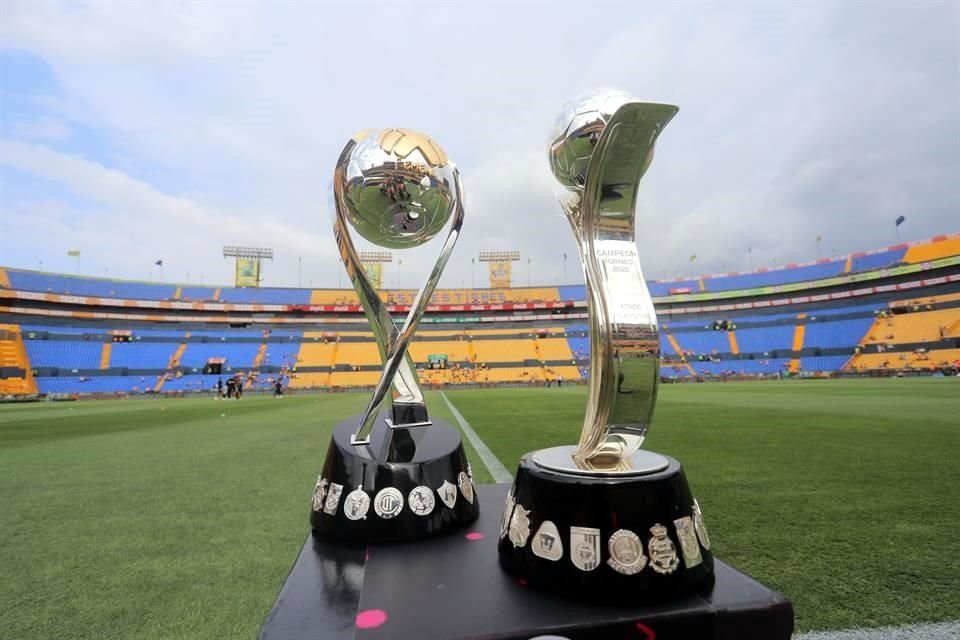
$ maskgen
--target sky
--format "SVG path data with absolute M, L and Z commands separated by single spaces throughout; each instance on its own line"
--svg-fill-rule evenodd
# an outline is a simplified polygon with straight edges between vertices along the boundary
M 347 286 L 333 238 L 327 194 L 336 158 L 349 136 L 363 129 L 399 126 L 422 131 L 436 140 L 459 166 L 466 193 L 466 223 L 440 286 L 485 286 L 487 272 L 473 260 L 481 250 L 519 250 L 514 285 L 581 283 L 580 262 L 546 159 L 547 137 L 562 106 L 582 92 L 599 88 L 620 88 L 643 100 L 676 104 L 681 110 L 659 138 L 655 160 L 643 180 L 637 211 L 638 245 L 645 274 L 652 279 L 770 267 L 895 244 L 895 218 L 904 215 L 899 239 L 912 241 L 960 231 L 960 2 L 522 3 L 45 2 L 0 2 L 0 265 L 143 280 L 162 278 L 179 282 L 231 283 L 232 263 L 221 255 L 223 244 L 272 247 L 277 257 L 264 267 L 264 286 Z M 385 274 L 388 286 L 419 287 L 440 249 L 437 242 L 396 253 Z

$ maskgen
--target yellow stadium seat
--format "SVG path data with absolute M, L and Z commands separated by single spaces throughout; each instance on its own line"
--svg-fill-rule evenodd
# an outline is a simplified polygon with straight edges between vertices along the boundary
M 910 247 L 905 254 L 904 261 L 908 263 L 920 263 L 957 255 L 960 255 L 960 234 L 926 243 L 919 244 Z

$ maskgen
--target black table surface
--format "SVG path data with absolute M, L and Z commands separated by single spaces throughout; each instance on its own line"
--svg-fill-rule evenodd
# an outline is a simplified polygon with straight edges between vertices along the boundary
M 370 546 L 328 542 L 309 535 L 260 633 L 261 640 L 326 639 L 530 639 L 535 637 L 658 640 L 789 640 L 793 627 L 793 611 L 789 600 L 721 561 L 716 562 L 716 583 L 712 592 L 654 605 L 616 606 L 573 600 L 535 590 L 501 571 L 497 558 L 500 512 L 510 485 L 479 485 L 480 517 L 473 527 L 455 534 L 413 543 Z

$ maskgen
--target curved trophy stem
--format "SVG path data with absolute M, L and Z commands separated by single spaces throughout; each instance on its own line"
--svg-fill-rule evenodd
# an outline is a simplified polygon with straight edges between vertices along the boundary
M 407 315 L 402 328 L 398 330 L 393 319 L 365 271 L 347 229 L 347 208 L 344 202 L 345 171 L 348 160 L 358 140 L 351 140 L 342 152 L 335 169 L 332 192 L 334 216 L 334 231 L 343 261 L 369 321 L 385 365 L 368 405 L 351 440 L 354 445 L 370 444 L 369 435 L 389 388 L 393 388 L 392 402 L 394 406 L 407 405 L 418 408 L 420 416 L 426 415 L 422 393 L 414 364 L 407 351 L 409 343 L 430 300 L 459 236 L 464 216 L 462 190 L 458 172 L 454 171 L 454 191 L 456 199 L 451 227 L 428 279 L 420 289 Z M 392 426 L 420 426 L 430 423 L 425 421 Z
M 588 405 L 580 440 L 573 460 L 584 469 L 614 469 L 642 445 L 653 414 L 659 378 L 659 336 L 653 303 L 641 271 L 635 240 L 635 207 L 639 184 L 652 159 L 656 138 L 678 110 L 675 106 L 649 103 L 627 103 L 617 110 L 598 138 L 587 169 L 585 185 L 578 201 L 563 205 L 576 237 L 584 266 L 590 319 L 591 369 Z

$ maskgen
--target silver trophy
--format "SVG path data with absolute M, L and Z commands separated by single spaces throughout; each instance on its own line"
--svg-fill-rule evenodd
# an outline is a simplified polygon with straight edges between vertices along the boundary
M 506 503 L 499 552 L 502 566 L 509 572 L 545 588 L 585 597 L 612 600 L 654 600 L 713 585 L 713 565 L 702 517 L 677 460 L 641 449 L 653 416 L 659 380 L 659 336 L 654 306 L 642 273 L 637 250 L 635 210 L 640 181 L 651 163 L 657 138 L 679 109 L 673 105 L 640 102 L 625 93 L 609 91 L 585 95 L 564 108 L 550 141 L 549 156 L 552 172 L 564 190 L 561 203 L 577 241 L 585 273 L 591 349 L 587 407 L 579 444 L 542 449 L 523 456 Z
M 369 434 L 389 390 L 393 416 L 387 419 L 392 428 L 408 428 L 429 425 L 416 369 L 406 350 L 460 234 L 464 212 L 459 172 L 440 147 L 427 136 L 408 130 L 395 128 L 361 133 L 346 145 L 336 166 L 332 189 L 335 234 L 343 261 L 369 322 L 384 362 L 384 369 L 351 442 L 356 445 L 370 444 Z M 419 291 L 400 330 L 364 269 L 348 230 L 352 228 L 368 241 L 385 248 L 406 249 L 422 246 L 446 228 L 450 228 L 431 273 Z
M 382 371 L 363 413 L 335 427 L 322 474 L 317 479 L 310 522 L 319 534 L 349 540 L 386 541 L 415 539 L 465 525 L 477 518 L 472 477 L 457 429 L 429 417 L 413 361 L 406 351 L 460 234 L 464 216 L 463 197 L 459 173 L 442 148 L 428 136 L 405 129 L 393 128 L 360 133 L 347 142 L 336 164 L 331 192 L 335 235 L 342 259 L 372 330 L 382 359 Z M 403 250 L 420 247 L 446 232 L 434 264 L 399 328 L 362 264 L 351 231 L 380 247 Z M 340 493 L 347 495 L 341 506 Z M 457 487 L 463 499 L 457 501 Z

